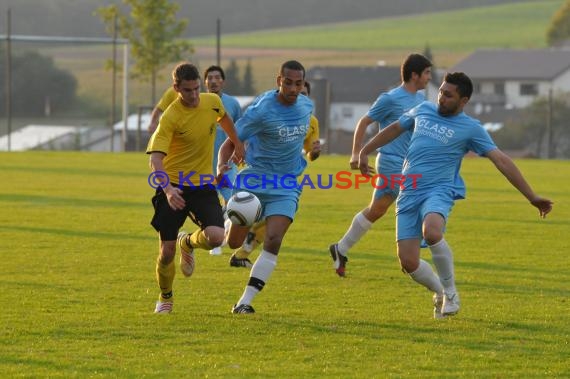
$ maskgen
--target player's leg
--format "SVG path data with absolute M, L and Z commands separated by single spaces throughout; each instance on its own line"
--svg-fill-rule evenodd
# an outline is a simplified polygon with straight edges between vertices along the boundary
M 260 198 L 264 207 L 264 214 L 266 222 L 266 236 L 263 244 L 263 248 L 251 269 L 248 283 L 241 297 L 231 311 L 234 313 L 253 313 L 254 311 L 251 305 L 253 298 L 262 290 L 277 264 L 277 256 L 279 252 L 283 238 L 294 218 L 297 208 L 299 194 L 294 194 L 291 191 L 278 198 L 273 197 L 270 201 L 264 201 L 264 199 Z
M 460 305 L 459 296 L 456 289 L 455 282 L 453 254 L 449 246 L 444 238 L 444 232 L 448 216 L 454 203 L 453 199 L 447 193 L 437 193 L 430 195 L 422 207 L 423 221 L 423 236 L 429 247 L 432 254 L 432 260 L 444 289 L 445 297 L 444 295 L 442 312 L 443 316 L 455 315 L 459 311 Z
M 412 208 L 405 211 L 400 211 L 397 216 L 396 226 L 398 254 L 399 261 L 403 272 L 409 274 L 411 279 L 433 292 L 434 314 L 434 318 L 440 318 L 443 298 L 443 287 L 438 277 L 428 262 L 420 258 L 420 248 L 422 224 L 421 220 L 421 216 L 416 208 Z
M 236 250 L 234 252 L 230 258 L 230 266 L 235 267 L 245 267 L 249 268 L 253 265 L 249 259 L 250 255 L 256 247 L 263 243 L 265 236 L 266 227 L 265 224 L 265 220 L 261 220 L 253 225 L 247 234 L 242 245 Z
M 188 215 L 198 227 L 194 232 L 190 234 L 184 231 L 180 232 L 177 239 L 181 249 L 180 267 L 185 276 L 191 276 L 194 268 L 194 260 L 193 251 L 197 248 L 208 250 L 221 245 L 224 239 L 224 223 L 222 209 L 215 190 L 206 188 L 186 190 L 183 195 L 187 205 L 188 211 Z
M 348 229 L 340 240 L 336 243 L 329 246 L 329 251 L 333 260 L 333 267 L 339 276 L 345 276 L 345 270 L 349 250 L 369 231 L 373 224 L 385 214 L 398 195 L 399 188 L 395 188 L 385 179 L 390 178 L 392 174 L 399 174 L 401 170 L 401 162 L 384 161 L 380 165 L 380 154 L 376 159 L 376 170 L 384 176 L 379 177 L 375 184 L 370 205 L 355 215 Z
M 174 261 L 176 250 L 176 237 L 179 229 L 183 224 L 186 217 L 184 210 L 178 211 L 174 211 L 169 205 L 163 190 L 158 190 L 152 200 L 155 212 L 151 224 L 159 234 L 159 253 L 156 262 L 155 270 L 158 285 L 160 289 L 159 299 L 156 304 L 155 313 L 163 314 L 171 312 L 173 307 L 173 282 L 175 275 L 175 265 Z

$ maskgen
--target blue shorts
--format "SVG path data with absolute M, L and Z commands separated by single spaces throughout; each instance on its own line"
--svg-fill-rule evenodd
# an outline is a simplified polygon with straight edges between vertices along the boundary
M 417 239 L 422 239 L 422 227 L 423 221 L 427 214 L 432 213 L 438 213 L 447 221 L 450 212 L 454 204 L 453 196 L 449 193 L 445 192 L 439 192 L 435 191 L 427 194 L 410 196 L 405 197 L 399 196 L 396 207 L 396 240 Z
M 376 173 L 383 175 L 378 178 L 373 193 L 373 198 L 376 200 L 387 194 L 391 195 L 394 199 L 398 196 L 400 188 L 398 184 L 394 179 L 394 177 L 399 178 L 402 174 L 402 169 L 403 159 L 395 159 L 385 155 L 383 159 L 381 154 L 377 154 L 376 161 Z
M 246 191 L 256 195 L 259 199 L 262 205 L 262 219 L 274 215 L 280 215 L 285 216 L 293 220 L 298 208 L 298 204 L 302 189 L 298 184 L 296 177 L 291 175 L 263 174 L 249 168 L 246 168 L 240 171 L 234 183 L 233 192 Z

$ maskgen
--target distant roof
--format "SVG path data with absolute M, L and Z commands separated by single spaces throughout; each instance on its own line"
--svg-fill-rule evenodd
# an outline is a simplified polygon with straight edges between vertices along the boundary
M 477 80 L 496 79 L 504 80 L 513 79 L 552 80 L 570 69 L 570 49 L 542 49 L 514 50 L 499 49 L 495 50 L 478 50 L 473 53 L 453 67 L 449 69 L 449 72 L 463 71 L 470 77 Z
M 307 70 L 307 80 L 318 79 L 327 79 L 330 84 L 331 96 L 331 101 L 336 102 L 348 102 L 355 103 L 364 102 L 371 103 L 377 98 L 379 94 L 393 88 L 401 83 L 400 72 L 400 68 L 393 66 L 356 66 L 344 67 L 328 66 L 324 67 L 316 66 Z
M 28 125 L 11 133 L 10 140 L 10 151 L 22 151 L 32 149 L 59 137 L 76 132 L 78 127 L 69 126 L 37 125 Z M 8 150 L 8 135 L 0 136 L 0 150 L 4 151 Z

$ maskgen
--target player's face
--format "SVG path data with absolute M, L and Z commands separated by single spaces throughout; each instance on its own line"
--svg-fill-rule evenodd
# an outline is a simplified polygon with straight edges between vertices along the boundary
M 175 90 L 181 94 L 183 104 L 189 107 L 193 108 L 198 106 L 200 100 L 199 96 L 200 92 L 200 80 L 182 80 L 180 84 L 174 86 Z
M 426 67 L 428 68 L 424 69 L 420 76 L 418 78 L 417 85 L 417 89 L 422 90 L 420 89 L 424 89 L 428 86 L 427 85 L 431 79 L 432 75 L 431 67 Z
M 207 75 L 205 79 L 205 82 L 208 92 L 213 93 L 219 94 L 222 92 L 224 81 L 220 72 L 218 71 L 212 71 L 207 74 Z
M 450 116 L 455 115 L 461 112 L 466 102 L 466 98 L 461 98 L 457 90 L 457 86 L 453 84 L 448 83 L 444 81 L 441 86 L 439 90 L 438 99 L 438 111 L 440 115 L 446 116 Z
M 277 77 L 277 83 L 279 90 L 279 101 L 286 105 L 290 105 L 295 103 L 298 96 L 303 89 L 305 81 L 304 80 L 304 74 L 302 70 L 293 70 L 285 68 L 282 74 Z

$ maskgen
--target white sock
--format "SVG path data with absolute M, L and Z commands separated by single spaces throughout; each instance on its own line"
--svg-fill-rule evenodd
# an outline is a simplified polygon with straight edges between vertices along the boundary
M 338 249 L 339 253 L 346 256 L 349 250 L 355 243 L 359 241 L 362 237 L 371 227 L 373 223 L 368 220 L 363 214 L 364 213 L 360 212 L 355 215 L 349 228 L 343 237 L 339 240 L 338 245 Z
M 253 299 L 263 288 L 266 282 L 276 267 L 277 261 L 277 255 L 268 252 L 264 250 L 262 251 L 252 267 L 248 284 L 245 289 L 244 292 L 236 305 L 247 304 L 251 304 Z
M 454 276 L 454 267 L 452 251 L 446 241 L 442 238 L 439 242 L 433 245 L 429 246 L 432 255 L 432 259 L 440 280 L 444 288 L 446 293 L 455 293 L 456 291 Z
M 442 294 L 444 289 L 438 277 L 432 269 L 429 263 L 424 260 L 420 259 L 419 267 L 413 272 L 409 274 L 412 279 L 430 290 L 435 293 Z

